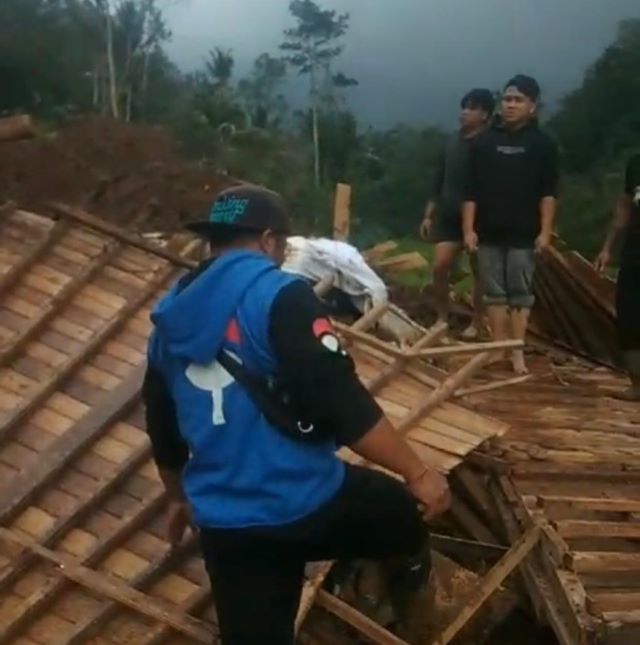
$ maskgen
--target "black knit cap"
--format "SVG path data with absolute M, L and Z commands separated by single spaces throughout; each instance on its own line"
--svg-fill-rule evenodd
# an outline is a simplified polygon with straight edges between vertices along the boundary
M 226 189 L 221 192 L 212 206 L 207 220 L 195 222 L 187 225 L 187 229 L 201 236 L 213 241 L 217 239 L 227 239 L 237 233 L 258 233 L 270 230 L 276 234 L 285 235 L 290 235 L 290 223 L 286 206 L 282 198 L 278 193 L 256 185 L 243 184 Z
M 541 96 L 541 89 L 536 79 L 530 76 L 522 74 L 518 74 L 508 81 L 505 86 L 505 90 L 511 87 L 515 87 L 520 92 L 536 103 Z
M 495 109 L 495 100 L 493 92 L 491 90 L 482 88 L 475 88 L 471 90 L 462 98 L 460 106 L 461 108 L 480 109 L 491 115 Z

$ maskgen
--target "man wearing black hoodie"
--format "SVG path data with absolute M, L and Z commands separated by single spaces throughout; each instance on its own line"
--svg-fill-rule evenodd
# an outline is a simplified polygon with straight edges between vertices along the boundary
M 465 244 L 469 252 L 477 252 L 488 318 L 494 340 L 504 340 L 510 337 L 524 340 L 531 308 L 534 302 L 533 279 L 537 254 L 543 253 L 550 245 L 555 215 L 558 178 L 557 149 L 552 140 L 539 129 L 537 118 L 540 89 L 536 80 L 526 75 L 517 75 L 506 84 L 502 98 L 500 122 L 476 140 L 470 152 L 469 167 L 463 209 L 463 224 Z M 512 353 L 512 367 L 519 375 L 527 372 L 522 349 Z

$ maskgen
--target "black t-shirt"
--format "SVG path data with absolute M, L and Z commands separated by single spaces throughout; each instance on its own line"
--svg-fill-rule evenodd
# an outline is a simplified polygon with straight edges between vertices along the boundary
M 464 199 L 477 203 L 476 228 L 481 244 L 485 244 L 518 248 L 532 248 L 540 230 L 540 202 L 545 197 L 556 197 L 558 185 L 558 165 L 556 145 L 534 122 L 520 130 L 511 131 L 498 124 L 475 139 L 470 148 L 468 172 Z
M 325 331 L 331 328 L 325 310 L 309 285 L 302 281 L 296 281 L 282 289 L 274 301 L 270 314 L 270 338 L 278 365 L 278 376 L 307 418 L 322 423 L 322 427 L 333 427 L 338 444 L 351 445 L 367 433 L 382 418 L 382 410 L 357 377 L 354 361 L 333 342 L 327 342 Z M 147 430 L 151 440 L 155 460 L 159 467 L 176 470 L 181 469 L 188 459 L 188 449 L 179 431 L 175 402 L 161 373 L 148 367 L 143 388 L 143 397 L 146 408 Z M 190 277 L 197 275 L 197 270 Z
M 432 189 L 432 199 L 438 203 L 436 218 L 440 221 L 446 221 L 459 223 L 461 215 L 461 205 L 463 200 L 469 153 L 469 149 L 473 138 L 465 138 L 459 133 L 449 139 L 439 159 Z
M 632 158 L 627 166 L 625 181 L 625 193 L 631 198 L 632 202 L 629 223 L 625 232 L 624 244 L 622 249 L 621 260 L 621 264 L 640 264 L 640 154 Z

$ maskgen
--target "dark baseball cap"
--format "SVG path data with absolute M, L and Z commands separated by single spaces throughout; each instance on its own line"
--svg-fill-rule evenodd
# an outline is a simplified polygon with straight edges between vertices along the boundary
M 286 206 L 282 198 L 278 193 L 256 185 L 243 184 L 229 188 L 221 192 L 212 206 L 207 220 L 195 222 L 187 225 L 187 229 L 201 236 L 214 241 L 218 238 L 225 239 L 235 233 L 258 233 L 270 230 L 277 234 L 290 235 L 290 223 Z
M 541 89 L 536 79 L 530 76 L 522 74 L 518 74 L 508 81 L 505 86 L 505 90 L 511 87 L 515 88 L 531 100 L 537 102 L 541 94 Z

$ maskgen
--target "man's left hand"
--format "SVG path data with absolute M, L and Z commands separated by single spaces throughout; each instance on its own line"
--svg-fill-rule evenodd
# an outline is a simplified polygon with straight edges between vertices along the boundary
M 535 247 L 536 253 L 541 254 L 545 253 L 551 246 L 551 236 L 542 232 L 537 238 L 535 242 Z
M 170 543 L 175 547 L 180 543 L 188 526 L 193 528 L 193 524 L 190 507 L 186 501 L 169 501 L 167 517 L 167 530 Z

